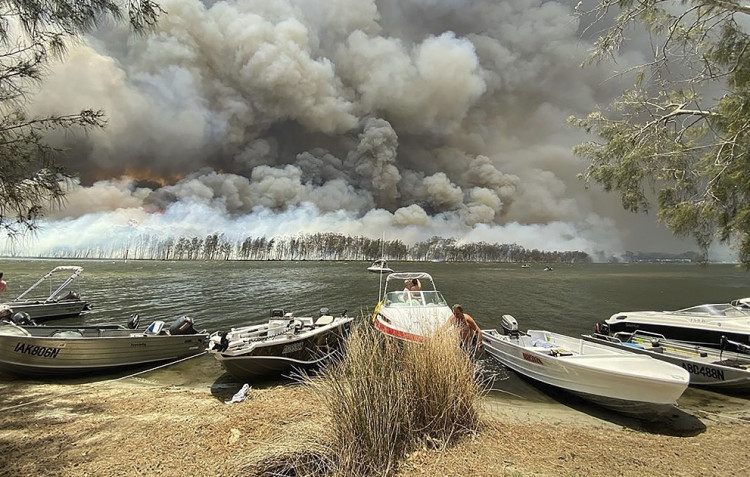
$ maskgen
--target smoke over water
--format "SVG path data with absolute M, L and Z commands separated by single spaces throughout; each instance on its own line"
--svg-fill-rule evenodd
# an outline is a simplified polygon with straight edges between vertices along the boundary
M 568 2 L 423 0 L 419 1 L 324 0 L 232 1 L 162 0 L 165 12 L 154 35 L 133 38 L 117 27 L 95 33 L 71 49 L 65 61 L 55 65 L 32 103 L 33 114 L 69 113 L 85 108 L 104 109 L 110 121 L 106 130 L 50 138 L 68 151 L 63 164 L 80 175 L 62 209 L 49 211 L 38 234 L 14 245 L 15 254 L 42 255 L 61 249 L 119 250 L 143 235 L 200 237 L 221 232 L 229 239 L 329 232 L 415 242 L 437 235 L 469 242 L 516 243 L 528 249 L 579 250 L 601 257 L 654 245 L 667 252 L 676 242 L 650 218 L 634 218 L 621 210 L 618 197 L 585 187 L 577 176 L 587 165 L 571 154 L 571 147 L 587 138 L 564 122 L 569 115 L 581 115 L 606 102 L 624 87 L 611 78 L 611 65 L 579 68 L 590 45 L 580 39 L 579 22 Z M 617 60 L 621 70 L 638 60 L 625 55 Z

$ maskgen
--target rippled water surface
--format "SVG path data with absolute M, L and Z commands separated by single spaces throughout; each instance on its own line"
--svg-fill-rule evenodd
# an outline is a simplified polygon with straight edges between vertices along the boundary
M 336 313 L 346 309 L 351 317 L 370 313 L 377 301 L 381 276 L 365 271 L 369 263 L 359 262 L 215 262 L 27 260 L 1 259 L 0 266 L 9 285 L 2 302 L 14 298 L 53 267 L 59 265 L 81 265 L 85 270 L 74 286 L 93 306 L 93 310 L 84 316 L 55 321 L 61 324 L 125 322 L 131 313 L 140 313 L 142 323 L 158 319 L 169 321 L 183 315 L 192 316 L 198 328 L 214 330 L 264 321 L 272 308 L 284 308 L 300 316 L 313 315 L 324 305 Z M 389 265 L 397 271 L 423 271 L 431 274 L 449 303 L 460 302 L 482 327 L 498 327 L 501 314 L 513 314 L 521 328 L 543 328 L 567 334 L 590 332 L 596 322 L 620 311 L 644 309 L 665 310 L 712 302 L 723 302 L 750 295 L 750 275 L 736 265 L 718 264 L 703 267 L 692 264 L 613 264 L 555 265 L 553 271 L 543 271 L 543 264 L 524 269 L 516 264 L 428 263 L 393 262 Z
M 142 327 L 156 319 L 171 321 L 183 315 L 192 316 L 197 328 L 213 331 L 266 321 L 271 308 L 283 308 L 301 316 L 315 315 L 320 307 L 327 306 L 336 314 L 346 309 L 349 315 L 367 319 L 378 299 L 380 275 L 367 272 L 365 262 L 215 262 L 27 260 L 1 259 L 0 265 L 9 287 L 1 301 L 10 301 L 56 265 L 81 265 L 85 270 L 74 286 L 93 307 L 92 311 L 80 317 L 58 320 L 49 323 L 72 324 L 125 323 L 132 313 L 139 313 Z M 497 328 L 502 314 L 513 314 L 522 329 L 540 328 L 571 335 L 592 332 L 596 322 L 620 311 L 644 309 L 666 310 L 713 302 L 719 303 L 750 295 L 750 275 L 735 265 L 715 264 L 704 267 L 692 264 L 620 264 L 554 265 L 554 271 L 544 271 L 544 265 L 534 264 L 526 270 L 517 264 L 433 263 L 408 263 L 390 262 L 395 271 L 422 271 L 431 274 L 449 303 L 461 303 L 483 328 Z M 224 373 L 213 358 L 205 356 L 174 365 L 139 378 L 172 384 L 216 387 Z M 535 402 L 549 401 L 551 396 L 538 390 L 489 359 L 484 365 L 497 377 L 498 399 L 518 397 Z M 724 411 L 747 408 L 747 400 L 690 388 L 680 400 L 681 406 Z

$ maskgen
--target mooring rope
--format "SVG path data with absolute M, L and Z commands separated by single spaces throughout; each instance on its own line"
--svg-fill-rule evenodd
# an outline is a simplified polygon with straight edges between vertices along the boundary
M 94 387 L 100 385 L 111 383 L 135 377 L 141 374 L 147 373 L 192 359 L 207 353 L 207 351 L 205 350 L 197 354 L 188 357 L 173 361 L 151 368 L 124 376 L 107 380 L 84 383 L 79 386 L 84 387 Z M 66 393 L 47 396 L 43 398 L 12 406 L 0 409 L 0 413 L 18 409 L 30 405 L 35 404 L 56 398 L 65 397 L 81 390 L 78 388 Z

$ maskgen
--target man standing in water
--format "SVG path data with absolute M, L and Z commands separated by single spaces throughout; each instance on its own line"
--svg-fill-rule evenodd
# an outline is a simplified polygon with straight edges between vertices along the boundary
M 452 308 L 453 314 L 450 316 L 445 325 L 449 326 L 451 325 L 455 327 L 459 335 L 460 342 L 460 346 L 469 353 L 473 354 L 481 349 L 483 345 L 482 340 L 482 332 L 472 317 L 464 312 L 461 304 L 455 304 Z

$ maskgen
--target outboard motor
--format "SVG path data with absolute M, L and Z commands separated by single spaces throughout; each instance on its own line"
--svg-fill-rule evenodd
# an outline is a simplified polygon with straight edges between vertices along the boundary
M 36 322 L 32 319 L 31 319 L 29 314 L 25 312 L 18 312 L 12 315 L 11 320 L 14 324 L 21 326 L 36 326 Z
M 193 319 L 185 315 L 175 321 L 170 327 L 169 331 L 171 335 L 178 335 L 195 334 L 197 333 L 193 326 Z
M 75 301 L 80 300 L 80 296 L 77 292 L 73 291 L 69 291 L 66 295 L 59 299 L 60 301 L 67 300 Z
M 597 322 L 595 326 L 595 330 L 597 334 L 604 335 L 609 335 L 609 326 L 607 323 L 603 323 Z
M 228 349 L 229 341 L 227 337 L 228 332 L 224 331 L 219 334 L 220 338 L 219 344 L 217 350 L 217 351 L 222 352 L 226 351 Z
M 330 314 L 329 308 L 325 307 L 321 307 L 319 311 L 319 317 L 325 316 Z
M 10 318 L 12 320 L 13 311 L 12 310 L 8 305 L 0 305 L 0 320 L 6 320 Z
M 272 309 L 270 315 L 272 317 L 284 317 L 286 313 L 283 309 Z
M 128 320 L 127 324 L 127 328 L 131 329 L 135 329 L 138 327 L 140 319 L 139 315 L 136 313 L 132 314 Z
M 519 336 L 518 324 L 516 320 L 513 316 L 509 315 L 503 315 L 501 319 L 501 325 L 504 334 L 509 336 L 513 339 L 517 339 Z

